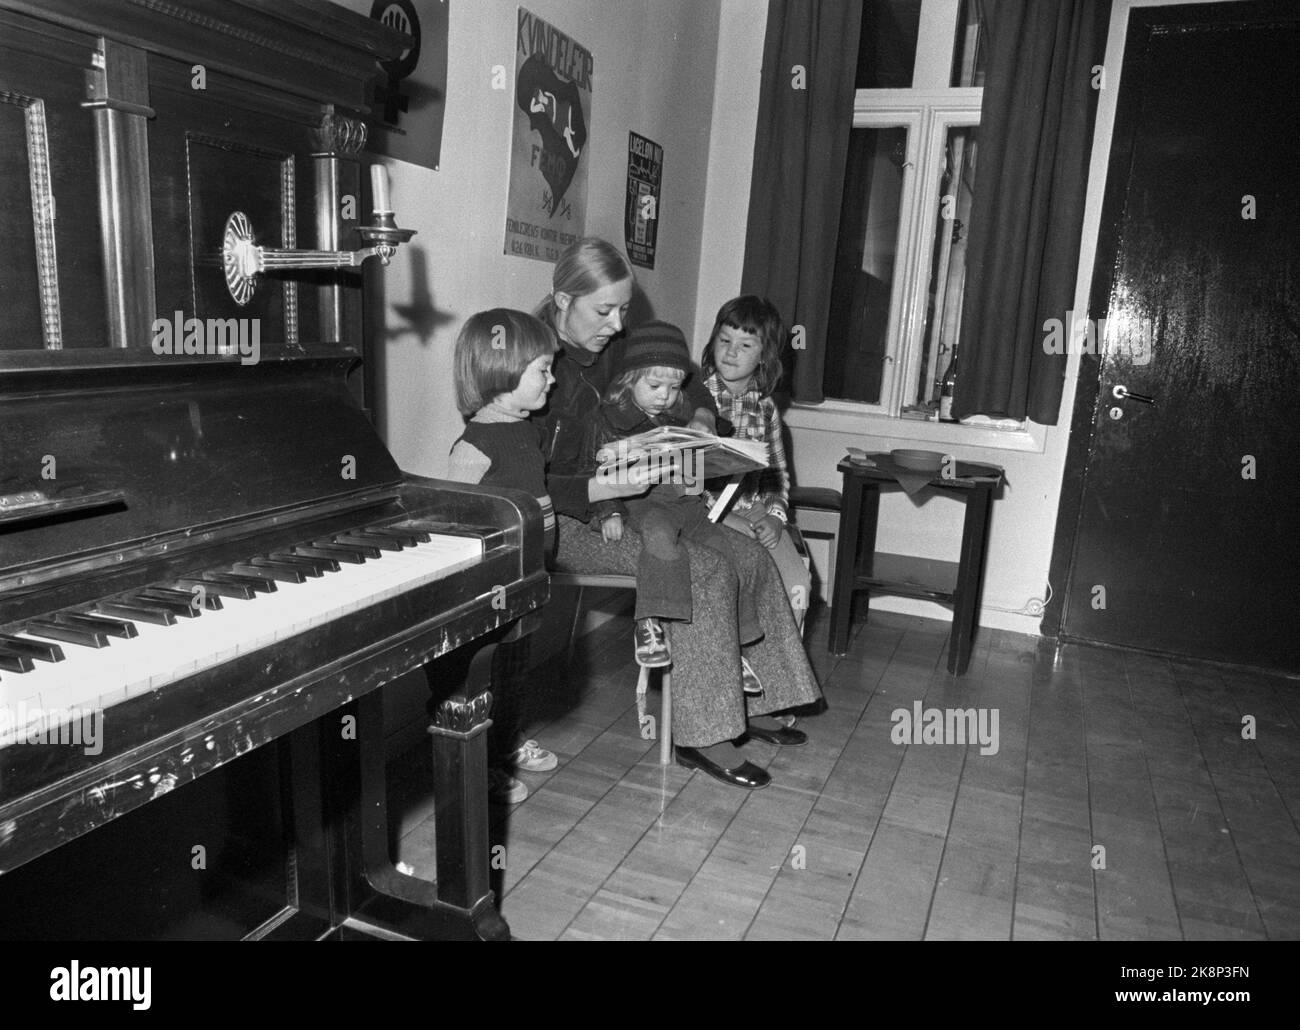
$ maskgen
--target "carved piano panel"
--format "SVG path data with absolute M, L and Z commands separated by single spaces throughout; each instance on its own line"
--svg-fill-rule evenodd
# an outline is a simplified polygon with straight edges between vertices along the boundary
M 278 345 L 358 340 L 359 326 L 334 327 L 323 335 L 319 322 L 322 288 L 300 272 L 261 278 L 247 304 L 236 304 L 227 287 L 220 253 L 226 221 L 233 212 L 242 211 L 250 221 L 259 243 L 273 247 L 317 247 L 313 134 L 323 116 L 321 105 L 295 103 L 246 88 L 215 71 L 204 73 L 204 90 L 195 89 L 193 66 L 152 55 L 149 64 L 149 95 L 156 117 L 149 122 L 149 154 L 155 251 L 174 250 L 176 240 L 184 241 L 187 260 L 158 266 L 155 280 L 158 317 L 169 318 L 176 309 L 201 318 L 257 320 L 261 344 L 274 354 Z M 352 274 L 355 290 L 358 273 L 330 272 L 331 282 Z

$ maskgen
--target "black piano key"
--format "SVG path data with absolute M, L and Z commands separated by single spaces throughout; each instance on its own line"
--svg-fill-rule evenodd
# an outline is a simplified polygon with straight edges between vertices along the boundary
M 244 584 L 258 593 L 267 593 L 274 592 L 278 589 L 274 581 L 264 576 L 239 573 L 229 571 L 225 572 L 203 572 L 203 580 L 218 583 L 232 582 Z
M 414 547 L 417 541 L 414 535 L 385 527 L 369 527 L 357 533 L 365 539 L 372 539 L 378 542 L 384 540 L 395 542 L 402 548 Z
M 176 598 L 160 596 L 147 596 L 143 590 L 126 596 L 126 603 L 147 607 L 164 610 L 182 618 L 197 618 L 201 613 L 192 606 L 190 595 L 183 598 Z
M 56 621 L 104 633 L 111 637 L 132 638 L 139 636 L 136 628 L 132 623 L 112 618 L 75 613 L 59 613 L 54 616 Z
M 336 542 L 343 544 L 353 543 L 370 545 L 386 551 L 398 551 L 402 550 L 402 544 L 396 540 L 382 535 L 372 534 L 365 530 L 352 531 L 354 532 L 342 533 L 335 537 Z
M 267 557 L 253 557 L 250 562 L 252 565 L 263 568 L 296 570 L 308 578 L 321 578 L 323 574 L 322 570 L 315 566 L 309 559 L 301 558 L 282 561 Z
M 343 548 L 335 545 L 324 545 L 320 546 L 297 546 L 292 549 L 294 554 L 308 557 L 332 559 L 340 563 L 357 564 L 363 564 L 366 559 L 364 555 L 355 550 Z
M 169 626 L 175 624 L 176 618 L 171 609 L 160 606 L 128 601 L 107 601 L 96 603 L 95 612 L 103 614 L 155 625 Z
M 221 597 L 245 600 L 252 599 L 257 592 L 253 585 L 231 579 L 221 579 L 214 576 L 206 576 L 202 579 L 186 577 L 176 581 L 177 588 L 190 592 L 196 587 L 202 587 L 206 592 Z
M 394 533 L 400 533 L 413 539 L 418 543 L 426 543 L 431 541 L 431 536 L 429 532 L 411 525 L 401 525 L 389 527 L 379 527 L 376 531 Z
M 108 635 L 100 631 L 64 624 L 50 620 L 31 620 L 24 628 L 29 635 L 95 648 L 107 647 L 110 643 Z
M 303 583 L 306 578 L 302 570 L 289 566 L 270 563 L 263 565 L 254 565 L 250 563 L 237 563 L 232 567 L 236 572 L 289 583 Z
M 270 554 L 270 559 L 284 564 L 309 566 L 322 573 L 340 571 L 340 564 L 337 558 L 294 554 L 287 551 L 278 551 Z
M 0 643 L 0 670 L 21 673 L 33 671 L 35 664 L 32 658 L 24 654 L 10 650 L 4 645 Z
M 63 649 L 56 644 L 43 641 L 34 641 L 5 634 L 0 634 L 0 644 L 8 652 L 47 662 L 56 662 L 64 660 Z
M 345 541 L 342 535 L 337 538 L 314 541 L 312 546 L 322 548 L 332 547 L 347 549 L 366 558 L 378 558 L 382 555 L 380 548 L 371 543 L 356 541 Z
M 397 542 L 405 548 L 412 548 L 417 544 L 428 541 L 429 533 L 422 533 L 414 529 L 397 529 L 388 525 L 373 525 L 364 532 L 369 536 L 377 536 L 386 537 Z M 421 536 L 425 538 L 424 542 L 420 540 Z
M 219 595 L 205 589 L 201 595 L 191 590 L 183 590 L 158 586 L 152 586 L 141 591 L 138 596 L 149 601 L 174 601 L 188 604 L 192 609 L 199 610 L 198 598 L 202 598 L 202 609 L 217 611 L 222 609 L 222 603 Z

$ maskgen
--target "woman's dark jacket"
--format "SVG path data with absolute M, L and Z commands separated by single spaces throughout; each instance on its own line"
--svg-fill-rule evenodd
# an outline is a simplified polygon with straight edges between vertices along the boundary
M 561 340 L 561 349 L 556 354 L 552 369 L 556 382 L 550 393 L 545 413 L 534 418 L 542 425 L 548 462 L 547 485 L 556 511 L 589 522 L 595 511 L 588 497 L 588 483 L 594 473 L 595 462 L 585 448 L 587 426 L 599 406 L 606 389 L 616 376 L 621 340 L 614 340 L 599 355 Z M 716 403 L 699 375 L 693 372 L 683 387 L 693 409 L 705 408 L 717 415 Z

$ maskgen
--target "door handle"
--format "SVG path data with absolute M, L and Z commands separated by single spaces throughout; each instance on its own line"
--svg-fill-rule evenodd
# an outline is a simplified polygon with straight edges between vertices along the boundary
M 1155 398 L 1151 396 L 1130 392 L 1123 384 L 1118 384 L 1113 387 L 1112 392 L 1115 399 L 1122 400 L 1129 399 L 1146 404 L 1154 406 L 1156 402 Z

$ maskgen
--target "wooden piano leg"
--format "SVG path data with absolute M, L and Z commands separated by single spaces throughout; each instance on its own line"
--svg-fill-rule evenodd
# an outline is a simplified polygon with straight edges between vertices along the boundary
M 491 725 L 491 672 L 496 643 L 482 648 L 473 658 L 465 681 L 465 692 L 456 694 L 441 703 L 429 732 L 432 737 L 435 791 L 435 827 L 437 846 L 437 877 L 439 898 L 446 903 L 468 908 L 492 894 L 489 883 L 489 850 L 487 730 Z
M 489 885 L 486 732 L 489 725 L 491 663 L 495 642 L 481 647 L 470 662 L 464 690 L 442 704 L 439 726 L 433 727 L 438 879 L 436 883 L 399 873 L 392 863 L 388 833 L 381 691 L 372 691 L 355 702 L 357 755 L 359 762 L 357 790 L 346 821 L 348 880 L 345 892 L 347 902 L 339 935 L 345 938 L 509 940 L 509 928 L 496 909 Z

